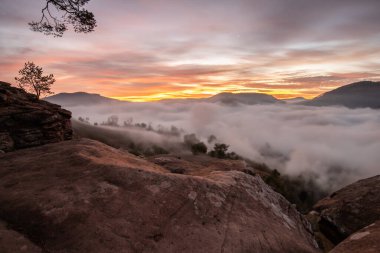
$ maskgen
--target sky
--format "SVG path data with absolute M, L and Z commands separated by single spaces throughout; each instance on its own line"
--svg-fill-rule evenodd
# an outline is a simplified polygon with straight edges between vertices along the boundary
M 337 87 L 361 80 L 380 80 L 380 0 L 374 0 L 210 0 L 91 0 L 85 8 L 94 13 L 98 25 L 95 31 L 89 34 L 79 34 L 69 31 L 60 39 L 30 31 L 27 22 L 39 20 L 45 0 L 0 0 L 0 80 L 12 83 L 25 62 L 32 61 L 43 68 L 46 74 L 52 73 L 57 80 L 52 89 L 55 93 L 83 91 L 129 101 L 147 101 L 171 98 L 188 98 L 207 97 L 222 92 L 259 92 L 273 95 L 278 98 L 288 98 L 300 96 L 312 98 Z

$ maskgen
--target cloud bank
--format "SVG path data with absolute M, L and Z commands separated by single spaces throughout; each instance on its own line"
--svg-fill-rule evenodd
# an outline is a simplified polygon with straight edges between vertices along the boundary
M 92 123 L 105 121 L 109 115 L 118 115 L 121 122 L 133 118 L 134 122 L 144 122 L 155 127 L 160 125 L 169 129 L 172 125 L 184 129 L 185 133 L 195 133 L 205 144 L 209 135 L 215 135 L 219 141 L 230 145 L 231 150 L 246 158 L 267 164 L 283 173 L 294 176 L 301 174 L 312 177 L 325 189 L 333 190 L 359 179 L 379 174 L 380 154 L 380 110 L 364 109 L 349 109 L 341 107 L 311 107 L 295 105 L 249 105 L 228 106 L 214 103 L 194 102 L 186 102 L 162 103 L 132 103 L 121 106 L 72 107 L 67 109 L 72 111 L 74 117 L 83 116 L 89 116 Z M 139 139 L 153 138 L 141 134 Z M 127 135 L 134 135 L 131 131 Z M 154 138 L 159 142 L 160 138 Z

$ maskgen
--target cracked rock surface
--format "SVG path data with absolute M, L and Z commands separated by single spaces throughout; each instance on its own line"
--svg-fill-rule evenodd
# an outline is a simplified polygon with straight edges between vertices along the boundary
M 174 173 L 162 166 L 94 141 L 86 139 L 80 139 L 15 151 L 10 153 L 0 154 L 0 220 L 8 224 L 9 228 L 16 231 L 45 252 L 69 253 L 90 252 L 161 252 L 165 253 L 214 252 L 306 253 L 319 252 L 314 241 L 309 224 L 292 205 L 263 182 L 260 177 L 229 168 L 219 171 L 217 165 L 213 169 L 201 170 L 200 175 L 194 170 L 188 175 Z

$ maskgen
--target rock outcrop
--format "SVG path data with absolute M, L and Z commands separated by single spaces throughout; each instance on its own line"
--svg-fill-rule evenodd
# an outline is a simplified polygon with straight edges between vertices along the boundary
M 71 139 L 72 133 L 70 118 L 72 113 L 63 109 L 59 106 L 42 100 L 37 100 L 35 96 L 15 87 L 11 87 L 9 83 L 0 82 L 0 151 L 6 152 L 24 148 L 67 140 Z
M 218 171 L 217 165 L 214 169 L 202 170 L 198 176 L 195 170 L 191 171 L 192 176 L 172 173 L 166 168 L 92 140 L 83 139 L 52 144 L 0 154 L 0 219 L 7 223 L 9 228 L 22 234 L 45 252 L 63 252 L 68 253 L 91 252 L 163 252 L 167 253 L 188 252 L 220 252 L 303 253 L 319 252 L 312 236 L 309 223 L 296 210 L 292 205 L 263 182 L 260 177 L 239 171 Z
M 318 225 L 321 232 L 332 242 L 336 245 L 352 234 L 380 219 L 380 175 L 374 177 L 358 181 L 335 192 L 328 197 L 321 200 L 314 206 L 314 210 L 319 217 Z
M 0 252 L 3 253 L 42 253 L 42 250 L 31 242 L 21 234 L 11 229 L 7 228 L 6 224 L 0 221 Z
M 242 160 L 234 160 L 216 159 L 207 155 L 183 155 L 179 157 L 170 154 L 168 155 L 159 155 L 153 156 L 148 158 L 149 161 L 158 165 L 166 169 L 170 172 L 180 174 L 196 176 L 204 176 L 209 174 L 214 171 L 232 171 L 230 170 L 239 171 L 253 176 L 257 173 L 252 167 L 248 166 L 246 162 Z
M 355 252 L 362 253 L 380 253 L 380 220 L 360 230 L 352 235 L 342 242 L 331 251 L 331 253 L 351 253 Z

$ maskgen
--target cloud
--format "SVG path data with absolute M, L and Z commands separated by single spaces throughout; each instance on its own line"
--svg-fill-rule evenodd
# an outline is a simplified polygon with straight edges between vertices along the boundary
M 322 93 L 328 88 L 340 86 L 348 82 L 362 80 L 363 76 L 354 77 L 356 73 L 374 73 L 365 77 L 376 81 L 379 73 L 380 39 L 378 35 L 380 2 L 376 0 L 346 1 L 335 0 L 318 2 L 299 0 L 232 0 L 193 0 L 128 1 L 116 0 L 109 3 L 94 0 L 86 7 L 94 12 L 99 25 L 94 33 L 84 35 L 68 32 L 62 39 L 51 38 L 30 31 L 26 22 L 38 19 L 44 1 L 12 0 L 3 0 L 0 12 L 0 59 L 0 75 L 2 80 L 11 82 L 25 61 L 30 60 L 43 67 L 46 72 L 55 74 L 57 81 L 53 91 L 58 92 L 88 91 L 114 97 L 135 97 L 139 94 L 148 94 L 147 99 L 158 97 L 186 97 L 190 94 L 197 97 L 229 90 L 242 91 L 267 91 L 278 97 L 306 96 L 310 98 Z M 334 76 L 320 81 L 305 80 L 301 82 L 300 78 Z M 339 78 L 333 73 L 343 73 L 352 78 Z M 149 87 L 142 93 L 143 87 Z
M 309 107 L 294 105 L 256 105 L 252 106 L 242 105 L 235 107 L 226 106 L 219 104 L 199 102 L 178 102 L 174 103 L 131 103 L 125 106 L 77 107 L 68 108 L 73 112 L 74 117 L 83 116 L 89 116 L 92 122 L 104 122 L 108 116 L 115 114 L 119 116 L 121 122 L 133 117 L 134 122 L 144 122 L 156 127 L 160 125 L 169 129 L 172 125 L 184 129 L 186 133 L 194 133 L 206 143 L 209 135 L 216 135 L 219 141 L 230 145 L 231 150 L 249 159 L 266 163 L 272 168 L 276 168 L 283 173 L 295 176 L 302 174 L 313 178 L 324 188 L 330 190 L 336 189 L 356 180 L 378 174 L 380 142 L 380 111 L 369 109 L 349 109 L 341 107 Z

